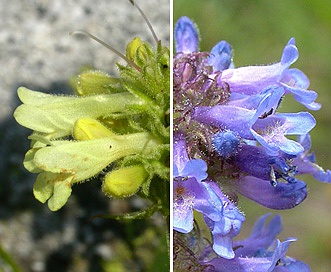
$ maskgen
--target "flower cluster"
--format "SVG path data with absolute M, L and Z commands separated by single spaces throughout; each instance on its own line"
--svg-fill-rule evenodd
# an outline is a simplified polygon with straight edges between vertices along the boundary
M 156 50 L 148 43 L 136 38 L 127 45 L 126 58 L 129 64 L 125 66 L 118 64 L 121 77 L 115 78 L 99 71 L 85 71 L 75 79 L 75 85 L 78 96 L 59 96 L 36 92 L 22 87 L 18 89 L 18 95 L 23 104 L 16 109 L 14 116 L 18 123 L 32 130 L 31 141 L 31 149 L 25 154 L 24 165 L 28 171 L 38 174 L 33 190 L 35 198 L 44 203 L 48 201 L 49 209 L 55 211 L 64 206 L 70 196 L 73 185 L 90 179 L 97 176 L 103 180 L 102 189 L 107 196 L 119 198 L 131 196 L 139 191 L 143 197 L 149 198 L 165 215 L 169 215 L 168 198 L 163 192 L 169 187 L 170 126 L 169 122 L 170 94 L 170 60 L 169 48 L 162 46 L 159 40 Z
M 293 37 L 287 42 L 279 62 L 265 66 L 252 66 L 235 68 L 232 59 L 232 47 L 225 41 L 221 41 L 209 52 L 199 52 L 198 33 L 193 21 L 186 17 L 181 17 L 175 26 L 176 53 L 174 60 L 174 154 L 174 227 L 176 240 L 174 240 L 175 268 L 179 269 L 197 267 L 202 271 L 310 271 L 306 265 L 285 255 L 287 248 L 295 239 L 290 238 L 283 242 L 274 239 L 281 229 L 280 217 L 274 217 L 267 227 L 263 227 L 268 216 L 259 219 L 250 237 L 242 241 L 233 241 L 233 237 L 237 236 L 245 219 L 242 213 L 237 209 L 238 193 L 266 207 L 277 210 L 294 208 L 307 197 L 306 183 L 298 179 L 298 175 L 309 174 L 323 182 L 331 182 L 331 170 L 325 171 L 315 163 L 314 156 L 310 151 L 311 143 L 309 133 L 317 122 L 310 112 L 282 113 L 278 111 L 283 98 L 287 95 L 292 95 L 295 100 L 310 110 L 317 110 L 321 107 L 316 101 L 317 93 L 308 89 L 309 81 L 306 75 L 298 69 L 289 67 L 298 59 L 298 51 Z M 189 235 L 194 231 L 194 211 L 200 213 L 213 238 L 212 247 L 193 237 L 186 239 L 184 234 Z M 286 137 L 289 135 L 298 135 L 297 141 Z

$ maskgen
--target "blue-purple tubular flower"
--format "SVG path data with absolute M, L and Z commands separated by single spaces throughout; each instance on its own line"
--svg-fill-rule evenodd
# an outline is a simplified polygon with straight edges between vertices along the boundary
M 280 215 L 276 215 L 270 220 L 269 224 L 265 225 L 266 221 L 271 214 L 267 214 L 260 217 L 255 224 L 253 228 L 249 237 L 243 240 L 239 241 L 235 241 L 233 245 L 237 248 L 236 251 L 237 256 L 242 256 L 240 257 L 249 256 L 255 256 L 259 255 L 264 254 L 266 249 L 271 245 L 276 238 L 278 234 L 280 234 L 282 230 L 282 226 L 281 219 Z
M 295 176 L 298 174 L 296 166 L 291 163 L 295 157 L 284 153 L 278 156 L 271 156 L 266 153 L 264 149 L 260 146 L 242 145 L 240 150 L 230 159 L 231 163 L 235 165 L 244 174 L 239 177 L 238 181 L 232 183 L 232 187 L 236 192 L 245 196 L 266 207 L 279 210 L 280 209 L 289 209 L 294 207 L 301 203 L 307 196 L 307 190 L 306 185 L 303 181 L 297 180 Z
M 222 200 L 223 204 L 223 216 L 217 221 L 213 221 L 205 216 L 205 221 L 209 228 L 211 229 L 213 237 L 213 250 L 220 256 L 227 259 L 231 259 L 234 258 L 235 254 L 233 250 L 232 241 L 233 237 L 237 236 L 240 232 L 241 226 L 245 219 L 241 212 L 239 212 L 237 207 L 225 196 L 219 188 L 216 183 L 210 181 L 209 185 Z
M 285 92 L 284 88 L 272 85 L 258 94 L 248 96 L 244 95 L 240 95 L 232 93 L 230 98 L 226 105 L 230 106 L 234 106 L 251 110 L 256 110 L 259 108 L 260 111 L 263 111 L 263 115 L 258 117 L 265 118 L 270 115 L 276 112 L 277 109 Z
M 213 126 L 217 126 L 223 129 L 229 129 L 238 133 L 238 135 L 247 140 L 256 140 L 267 149 L 270 154 L 276 154 L 281 151 L 290 154 L 296 155 L 304 151 L 304 150 L 300 144 L 292 140 L 286 138 L 285 135 L 306 135 L 315 125 L 315 120 L 309 112 L 279 114 L 275 114 L 267 118 L 261 119 L 255 117 L 255 111 L 245 109 L 231 106 L 225 106 L 203 107 L 197 107 L 194 113 L 193 119 L 204 124 L 209 124 Z
M 174 189 L 173 187 L 174 195 L 174 224 L 174 229 L 180 232 L 185 233 L 190 232 L 193 228 L 193 210 L 200 212 L 212 220 L 219 221 L 222 215 L 223 204 L 221 200 L 206 183 L 200 182 L 207 177 L 206 171 L 207 167 L 206 163 L 202 160 L 190 160 L 187 155 L 186 149 L 185 136 L 181 133 L 179 133 L 174 136 Z
M 216 221 L 220 220 L 222 211 L 222 203 L 214 193 L 210 189 L 206 183 L 202 183 L 198 181 L 194 178 L 190 178 L 180 181 L 174 181 L 174 198 L 173 209 L 174 219 L 173 226 L 174 230 L 184 233 L 190 232 L 193 228 L 193 209 L 204 214 L 209 218 Z
M 234 155 L 230 159 L 231 163 L 238 167 L 242 172 L 247 174 L 261 179 L 268 180 L 273 179 L 272 181 L 276 183 L 279 178 L 290 183 L 296 182 L 295 176 L 297 173 L 296 167 L 291 164 L 291 159 L 295 157 L 284 153 L 281 155 L 276 156 L 272 156 L 268 155 L 263 147 L 259 146 L 254 146 L 245 144 L 241 146 L 240 150 Z M 276 186 L 276 184 L 272 184 L 272 185 Z
M 213 238 L 213 249 L 218 255 L 229 259 L 234 257 L 232 245 L 232 238 L 239 233 L 242 223 L 245 219 L 243 215 L 239 212 L 235 205 L 230 202 L 214 182 L 202 182 L 207 177 L 206 170 L 206 162 L 196 159 L 190 160 L 187 155 L 186 151 L 185 136 L 181 133 L 174 134 L 174 197 L 174 220 L 173 224 L 174 230 L 184 233 L 190 232 L 193 228 L 193 210 L 197 211 L 203 214 L 206 222 L 212 232 Z
M 245 176 L 237 182 L 232 184 L 234 191 L 266 207 L 277 210 L 289 209 L 293 208 L 298 205 L 306 198 L 307 194 L 307 190 L 305 182 L 298 180 L 294 183 L 278 183 L 275 187 L 270 185 L 270 180 L 263 180 L 255 177 L 249 176 Z
M 289 69 L 290 65 L 294 63 L 298 58 L 298 50 L 295 44 L 295 39 L 291 38 L 285 47 L 280 62 L 266 66 L 250 66 L 224 70 L 222 74 L 221 80 L 228 83 L 232 92 L 248 95 L 252 95 L 260 92 L 269 87 L 268 86 L 277 84 L 285 89 L 286 93 L 291 93 L 298 102 L 304 105 L 309 109 L 313 110 L 317 110 L 320 108 L 320 104 L 316 103 L 317 93 L 307 89 L 309 85 L 309 81 L 304 73 L 297 69 Z
M 316 179 L 322 182 L 331 183 L 331 171 L 327 169 L 325 172 L 320 166 L 316 164 L 315 156 L 313 152 L 309 153 L 310 152 L 311 144 L 311 139 L 309 134 L 305 134 L 307 135 L 303 135 L 299 136 L 298 140 L 304 148 L 304 152 L 303 152 L 296 157 L 293 162 L 297 167 L 298 174 L 310 174 Z
M 197 107 L 193 113 L 192 118 L 199 122 L 234 131 L 241 137 L 248 140 L 256 140 L 265 147 L 268 153 L 276 155 L 281 151 L 290 154 L 295 155 L 303 152 L 304 148 L 298 143 L 285 137 L 285 135 L 305 135 L 315 126 L 316 122 L 312 115 L 307 112 L 293 113 L 281 114 L 283 113 L 272 114 L 278 104 L 281 97 L 279 94 L 283 93 L 282 89 L 276 87 L 276 89 L 272 88 L 267 89 L 271 92 L 265 92 L 265 96 L 259 104 L 256 109 L 248 109 L 240 106 L 224 105 L 219 105 L 212 107 Z
M 204 262 L 214 267 L 214 272 L 233 271 L 276 272 L 285 271 L 309 272 L 310 271 L 309 267 L 305 264 L 292 258 L 285 256 L 287 250 L 290 244 L 297 240 L 294 238 L 289 238 L 282 242 L 275 240 L 277 235 L 279 234 L 282 228 L 280 216 L 276 216 L 270 220 L 269 224 L 265 225 L 265 223 L 270 214 L 263 215 L 265 216 L 260 217 L 253 228 L 251 236 L 244 240 L 234 242 L 233 247 L 234 245 L 236 255 L 234 259 L 228 260 L 220 257 Z

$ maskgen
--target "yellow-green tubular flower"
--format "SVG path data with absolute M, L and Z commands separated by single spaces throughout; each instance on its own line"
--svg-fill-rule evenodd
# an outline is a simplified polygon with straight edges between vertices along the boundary
M 120 198 L 127 197 L 132 195 L 137 192 L 139 188 L 148 178 L 149 174 L 142 165 L 133 165 L 135 166 L 126 167 L 118 169 L 112 171 L 106 175 L 102 185 L 102 191 L 107 195 L 111 197 Z
M 87 117 L 94 118 L 111 116 L 111 114 L 118 113 L 128 114 L 126 107 L 135 104 L 139 105 L 145 103 L 141 100 L 128 93 L 103 94 L 81 97 L 69 96 L 58 96 L 36 92 L 23 87 L 18 89 L 18 95 L 20 99 L 24 104 L 15 109 L 14 116 L 17 122 L 23 126 L 49 137 L 53 139 L 71 135 L 74 123 L 80 118 Z
M 44 202 L 53 196 L 51 203 L 48 207 L 52 210 L 57 210 L 65 204 L 71 192 L 71 185 L 88 179 L 96 175 L 109 165 L 109 164 L 122 158 L 138 155 L 144 158 L 150 158 L 155 149 L 160 145 L 160 141 L 147 132 L 124 135 L 117 135 L 105 138 L 74 142 L 68 141 L 51 141 L 54 145 L 41 148 L 30 149 L 25 158 L 25 167 L 30 171 L 35 173 L 39 172 L 34 188 L 34 195 L 39 201 Z

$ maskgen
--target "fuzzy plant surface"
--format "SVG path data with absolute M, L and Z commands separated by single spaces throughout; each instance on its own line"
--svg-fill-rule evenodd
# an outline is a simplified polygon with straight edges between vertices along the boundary
M 156 211 L 167 217 L 169 216 L 170 142 L 170 52 L 168 47 L 163 45 L 155 36 L 155 46 L 136 38 L 127 44 L 125 57 L 126 65 L 118 64 L 119 77 L 113 77 L 104 72 L 96 70 L 85 70 L 73 80 L 76 94 L 71 96 L 46 94 L 21 87 L 17 91 L 22 104 L 14 111 L 14 117 L 19 124 L 32 130 L 30 137 L 31 147 L 26 153 L 23 164 L 27 170 L 37 175 L 33 190 L 34 197 L 42 203 L 47 203 L 50 210 L 57 211 L 65 205 L 75 186 L 97 177 L 102 180 L 101 189 L 106 197 L 115 198 L 126 198 L 136 194 L 152 203 L 147 209 L 130 214 L 109 216 L 118 219 L 133 219 L 150 217 Z M 85 34 L 102 43 L 99 39 L 90 34 Z
M 285 255 L 289 245 L 297 239 L 291 237 L 281 241 L 276 237 L 282 230 L 281 218 L 278 214 L 267 223 L 270 214 L 260 217 L 253 228 L 250 236 L 243 240 L 235 240 L 245 220 L 244 207 L 239 208 L 237 195 L 242 195 L 265 207 L 276 210 L 291 209 L 300 204 L 307 196 L 306 183 L 300 179 L 300 175 L 307 174 L 322 182 L 331 183 L 331 171 L 323 169 L 316 164 L 314 155 L 311 151 L 311 139 L 309 133 L 317 123 L 310 111 L 285 113 L 280 111 L 280 103 L 289 95 L 311 111 L 320 109 L 321 105 L 316 102 L 317 92 L 308 89 L 310 80 L 300 69 L 290 67 L 299 57 L 294 37 L 290 39 L 285 46 L 279 62 L 270 65 L 260 66 L 235 67 L 233 61 L 233 49 L 227 41 L 220 41 L 208 52 L 199 51 L 199 36 L 197 27 L 189 18 L 184 16 L 177 21 L 174 32 L 176 53 L 174 57 L 173 80 L 174 104 L 173 189 L 174 271 L 181 271 L 310 271 L 309 265 Z

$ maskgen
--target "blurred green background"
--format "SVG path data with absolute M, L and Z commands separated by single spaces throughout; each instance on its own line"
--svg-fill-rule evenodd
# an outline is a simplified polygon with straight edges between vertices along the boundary
M 200 46 L 203 51 L 209 51 L 219 40 L 227 40 L 232 46 L 234 50 L 234 62 L 236 67 L 261 64 L 268 64 L 279 61 L 284 47 L 291 37 L 295 37 L 300 56 L 298 61 L 291 66 L 300 69 L 308 76 L 311 82 L 310 89 L 315 90 L 319 95 L 317 101 L 322 103 L 322 109 L 317 112 L 310 112 L 315 116 L 317 123 L 311 134 L 317 161 L 324 169 L 331 168 L 331 151 L 330 147 L 331 123 L 330 91 L 331 81 L 330 73 L 331 69 L 331 2 L 327 0 L 277 0 L 272 1 L 250 0 L 174 0 L 174 24 L 180 16 L 186 15 L 195 21 L 199 27 L 201 40 Z M 267 212 L 280 213 L 283 218 L 283 231 L 279 238 L 284 239 L 291 236 L 297 237 L 298 241 L 291 245 L 287 255 L 303 261 L 310 265 L 312 271 L 329 272 L 331 265 L 331 185 L 319 182 L 309 177 L 302 177 L 309 187 L 309 193 L 307 199 L 300 205 L 292 210 L 282 211 L 272 211 L 248 200 L 241 198 L 239 203 L 242 211 L 246 214 L 247 219 L 240 237 L 248 235 L 255 220 L 261 215 Z M 280 110 L 284 112 L 307 111 L 304 107 L 290 99 L 286 98 Z

